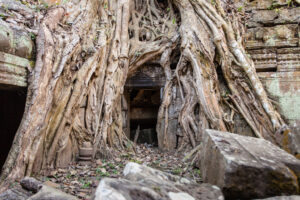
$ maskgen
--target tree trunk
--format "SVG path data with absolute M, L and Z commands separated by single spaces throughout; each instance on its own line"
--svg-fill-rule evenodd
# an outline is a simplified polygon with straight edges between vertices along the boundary
M 257 137 L 264 138 L 280 146 L 280 142 L 275 136 L 275 132 L 282 128 L 285 124 L 270 102 L 262 85 L 256 74 L 254 64 L 244 50 L 240 33 L 241 27 L 236 18 L 236 13 L 229 14 L 222 9 L 229 4 L 217 0 L 214 4 L 205 0 L 167 0 L 163 1 L 151 0 L 74 0 L 64 4 L 50 8 L 39 24 L 39 29 L 36 41 L 37 53 L 35 66 L 30 74 L 27 101 L 24 115 L 2 173 L 2 180 L 15 180 L 43 169 L 49 169 L 74 160 L 79 147 L 86 141 L 93 143 L 94 155 L 109 156 L 112 149 L 124 148 L 127 139 L 122 129 L 121 101 L 126 79 L 131 76 L 144 64 L 151 61 L 157 61 L 164 70 L 166 79 L 162 102 L 158 113 L 157 130 L 161 149 L 168 149 L 168 123 L 169 119 L 168 110 L 172 100 L 171 89 L 174 85 L 179 88 L 183 104 L 178 118 L 184 136 L 179 145 L 179 151 L 189 146 L 194 147 L 199 144 L 203 129 L 210 128 L 225 131 L 231 131 L 233 115 L 239 113 L 249 125 Z M 172 53 L 180 47 L 180 58 L 174 73 L 170 67 Z M 225 93 L 219 86 L 222 81 L 217 74 L 217 68 L 221 68 L 229 92 Z

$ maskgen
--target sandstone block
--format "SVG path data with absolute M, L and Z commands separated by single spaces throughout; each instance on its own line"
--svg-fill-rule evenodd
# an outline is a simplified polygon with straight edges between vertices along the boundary
M 297 194 L 299 190 L 298 181 L 300 177 L 300 161 L 293 156 L 266 140 L 213 130 L 206 130 L 203 137 L 202 149 L 200 159 L 200 166 L 203 177 L 203 181 L 219 186 L 222 190 L 226 198 L 235 199 L 244 199 L 263 198 L 285 194 Z

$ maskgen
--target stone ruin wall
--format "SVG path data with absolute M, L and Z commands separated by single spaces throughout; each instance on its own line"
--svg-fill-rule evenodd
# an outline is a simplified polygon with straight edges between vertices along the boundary
M 26 31 L 16 27 L 12 29 L 7 23 L 0 19 L 0 89 L 15 89 L 27 87 L 27 77 L 28 69 L 30 69 L 33 61 L 31 61 L 33 52 L 34 44 L 29 33 Z
M 280 112 L 289 124 L 296 127 L 300 125 L 300 29 L 299 25 L 300 19 L 300 7 L 291 1 L 285 0 L 279 0 L 275 1 L 267 0 L 255 0 L 246 4 L 246 11 L 249 15 L 249 18 L 246 24 L 247 28 L 246 41 L 246 48 L 254 61 L 259 76 L 272 100 L 273 99 L 278 102 L 277 106 Z
M 282 0 L 270 1 L 272 0 L 256 0 L 244 3 L 246 11 L 250 16 L 246 24 L 247 29 L 246 40 L 246 48 L 254 62 L 259 76 L 269 95 L 270 99 L 274 100 L 277 108 L 280 113 L 292 129 L 296 143 L 300 144 L 300 58 L 300 8 L 296 1 Z M 300 152 L 300 148 L 294 151 Z

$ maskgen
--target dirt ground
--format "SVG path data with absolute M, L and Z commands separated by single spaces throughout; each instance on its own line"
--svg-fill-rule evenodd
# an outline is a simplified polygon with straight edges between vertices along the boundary
M 145 165 L 176 175 L 192 179 L 198 182 L 201 182 L 200 174 L 200 170 L 188 165 L 189 162 L 182 162 L 184 155 L 174 152 L 169 152 L 165 153 L 158 150 L 159 149 L 146 144 L 136 145 L 136 153 L 125 151 L 119 152 L 114 159 L 98 159 L 86 165 L 85 164 L 73 163 L 67 168 L 61 169 L 57 169 L 51 172 L 49 176 L 41 176 L 36 178 L 44 182 L 48 185 L 54 187 L 72 195 L 76 196 L 80 199 L 90 200 L 99 183 L 104 177 L 117 178 L 122 177 L 123 169 L 128 162 L 134 162 Z

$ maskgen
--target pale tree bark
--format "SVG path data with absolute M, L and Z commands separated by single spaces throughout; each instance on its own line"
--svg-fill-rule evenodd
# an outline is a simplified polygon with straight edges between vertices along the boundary
M 161 149 L 168 149 L 168 111 L 172 98 L 171 88 L 175 86 L 179 88 L 183 104 L 178 119 L 183 131 L 184 139 L 180 141 L 179 150 L 183 150 L 189 146 L 196 147 L 200 142 L 195 138 L 201 138 L 202 130 L 209 128 L 225 131 L 231 131 L 232 117 L 237 112 L 244 118 L 257 137 L 265 138 L 276 144 L 281 144 L 273 134 L 286 125 L 271 103 L 256 74 L 254 65 L 243 48 L 239 24 L 234 14 L 229 16 L 223 9 L 225 2 L 218 1 L 214 4 L 205 0 L 167 0 L 163 1 L 151 0 L 74 0 L 63 5 L 50 8 L 41 21 L 36 42 L 37 50 L 36 63 L 30 75 L 27 101 L 24 116 L 2 173 L 2 180 L 15 180 L 43 169 L 52 169 L 59 165 L 62 159 L 68 161 L 74 160 L 79 147 L 85 140 L 93 143 L 94 155 L 110 156 L 113 149 L 122 149 L 128 140 L 122 129 L 121 101 L 126 79 L 131 76 L 142 66 L 148 62 L 157 61 L 164 70 L 166 79 L 162 102 L 158 114 L 157 129 Z M 230 92 L 225 95 L 221 93 L 216 69 L 220 66 Z M 171 71 L 171 54 L 180 47 L 180 58 L 175 71 Z M 200 116 L 195 116 L 196 109 Z M 224 105 L 224 100 L 229 105 Z

